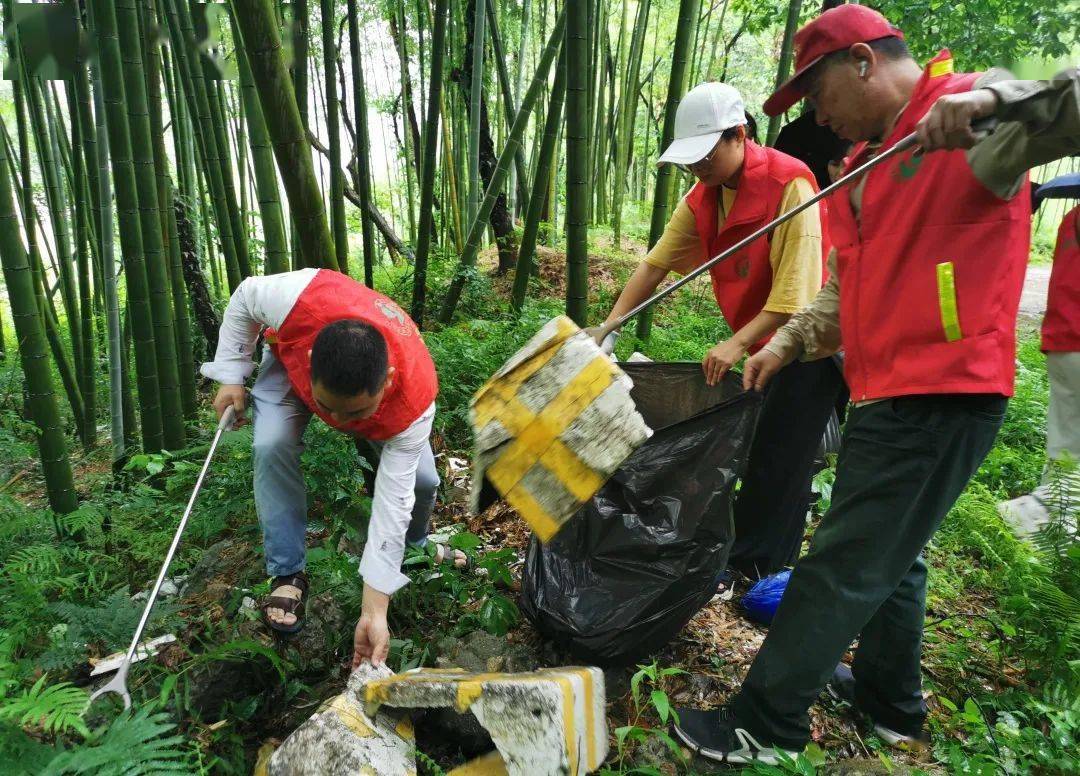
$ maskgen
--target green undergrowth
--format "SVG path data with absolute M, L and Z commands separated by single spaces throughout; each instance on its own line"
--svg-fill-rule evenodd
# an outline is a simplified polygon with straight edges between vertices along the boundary
M 0 581 L 0 773 L 247 773 L 265 737 L 289 732 L 280 728 L 282 707 L 310 708 L 329 693 L 324 683 L 349 657 L 352 629 L 347 627 L 318 666 L 233 635 L 229 621 L 255 616 L 240 609 L 241 598 L 264 593 L 260 535 L 252 497 L 250 429 L 225 436 L 170 574 L 189 574 L 208 548 L 226 540 L 248 552 L 247 566 L 219 612 L 170 599 L 158 607 L 147 634 L 178 633 L 181 645 L 165 659 L 137 664 L 130 677 L 136 711 L 125 715 L 105 701 L 87 711 L 89 660 L 125 648 L 142 606 L 130 594 L 149 588 L 207 451 L 208 411 L 187 449 L 166 455 L 134 455 L 119 478 L 109 473 L 107 450 L 75 455 L 82 507 L 59 519 L 41 505 L 33 430 L 21 409 L 21 373 L 11 360 L 0 369 L 0 485 Z M 1080 667 L 1080 552 L 1075 535 L 1063 530 L 1032 545 L 1013 539 L 996 512 L 996 502 L 1029 491 L 1042 477 L 1047 386 L 1044 362 L 1034 335 L 1024 334 L 1018 354 L 1017 392 L 996 445 L 927 551 L 931 577 L 925 656 L 934 749 L 926 769 L 957 773 L 1063 773 L 1075 768 L 1080 724 L 1077 690 Z M 453 324 L 425 326 L 425 338 L 439 369 L 441 390 L 436 428 L 439 447 L 462 455 L 469 449 L 468 400 L 476 389 L 548 320 L 561 312 L 561 298 L 537 276 L 530 281 L 529 301 L 519 316 L 511 315 L 499 283 L 480 270 L 471 276 Z M 499 635 L 515 627 L 520 618 L 510 586 L 511 549 L 485 546 L 461 527 L 452 530 L 451 544 L 473 555 L 485 576 L 434 568 L 426 552 L 412 551 L 406 561 L 413 582 L 398 595 L 392 608 L 391 667 L 398 670 L 431 663 L 437 638 L 482 629 Z M 309 562 L 313 591 L 331 591 L 348 624 L 359 615 L 360 587 L 356 569 L 370 508 L 352 443 L 318 423 L 310 425 L 303 466 L 311 500 Z M 615 737 L 607 773 L 691 773 L 694 768 L 663 735 L 672 713 L 666 692 L 679 666 L 644 666 Z M 707 279 L 692 284 L 657 307 L 651 338 L 637 342 L 630 324 L 616 347 L 621 359 L 638 350 L 656 360 L 697 360 L 728 333 L 717 311 Z M 210 662 L 267 660 L 280 677 L 280 694 L 232 697 L 217 718 L 203 719 L 191 707 L 192 677 Z M 589 323 L 601 322 L 635 259 L 610 248 L 609 235 L 596 235 L 596 249 L 607 263 L 605 281 L 593 285 Z M 376 285 L 408 306 L 411 274 L 405 266 L 379 268 Z M 812 750 L 802 758 L 758 773 L 814 773 L 831 753 Z M 431 267 L 432 303 L 453 271 L 453 256 L 438 256 Z M 644 752 L 659 753 L 663 767 L 642 760 Z M 874 752 L 882 746 L 869 732 L 865 739 Z

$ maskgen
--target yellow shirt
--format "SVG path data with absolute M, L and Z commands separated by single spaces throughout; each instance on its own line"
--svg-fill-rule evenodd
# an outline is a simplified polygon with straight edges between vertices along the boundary
M 818 205 L 815 204 L 777 228 L 771 238 L 770 257 L 773 279 L 771 291 L 762 310 L 779 313 L 793 314 L 809 304 L 822 286 L 822 236 Z M 676 208 L 662 236 L 644 260 L 651 265 L 685 275 L 712 256 L 706 256 L 693 214 L 683 197 Z M 801 177 L 794 179 L 785 187 L 777 216 L 812 198 L 814 191 L 809 181 Z M 717 230 L 721 229 L 739 191 L 722 186 L 722 196 L 718 205 Z

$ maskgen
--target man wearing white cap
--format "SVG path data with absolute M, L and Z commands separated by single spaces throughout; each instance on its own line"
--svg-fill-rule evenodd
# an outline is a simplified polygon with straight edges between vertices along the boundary
M 634 272 L 606 320 L 615 320 L 651 295 L 669 272 L 687 273 L 773 219 L 811 198 L 817 192 L 814 176 L 802 161 L 753 142 L 754 124 L 737 89 L 715 81 L 694 87 L 681 101 L 676 114 L 675 138 L 658 162 L 676 164 L 697 178 L 696 184 L 680 202 L 660 239 Z M 793 562 L 802 540 L 811 472 L 818 445 L 843 384 L 838 368 L 829 360 L 817 362 L 792 362 L 773 382 L 764 400 L 744 480 L 734 509 L 736 537 L 730 560 L 730 567 L 753 578 L 776 571 Z M 705 353 L 702 363 L 706 381 L 713 386 L 748 353 L 755 353 L 767 342 L 775 330 L 813 299 L 823 283 L 823 257 L 829 245 L 816 204 L 710 270 L 715 298 L 733 334 Z M 603 344 L 611 352 L 614 335 Z

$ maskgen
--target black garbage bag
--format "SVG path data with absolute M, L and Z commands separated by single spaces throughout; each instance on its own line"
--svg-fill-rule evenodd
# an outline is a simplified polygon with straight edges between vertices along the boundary
M 523 574 L 521 609 L 540 631 L 579 659 L 601 666 L 629 665 L 666 645 L 715 592 L 715 577 L 726 565 L 734 533 L 730 494 L 747 458 L 761 400 L 760 394 L 742 392 L 740 375 L 729 373 L 718 387 L 706 386 L 699 363 L 620 363 L 635 384 L 631 395 L 654 434 L 546 546 L 532 537 Z

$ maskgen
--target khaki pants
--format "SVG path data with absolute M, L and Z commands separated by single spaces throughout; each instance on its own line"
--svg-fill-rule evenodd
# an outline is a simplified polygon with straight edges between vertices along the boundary
M 1047 368 L 1050 384 L 1050 398 L 1047 422 L 1047 456 L 1050 461 L 1060 459 L 1066 452 L 1073 460 L 1080 460 L 1080 352 L 1049 352 L 1047 356 Z
M 1032 492 L 998 505 L 998 510 L 1015 535 L 1022 538 L 1030 537 L 1046 527 L 1055 517 L 1060 516 L 1073 525 L 1080 510 L 1080 468 L 1075 468 L 1080 462 L 1080 352 L 1048 352 L 1047 367 L 1050 385 L 1050 398 L 1048 410 L 1046 434 L 1047 464 L 1041 485 Z M 1054 464 L 1068 457 L 1073 463 L 1066 468 Z

